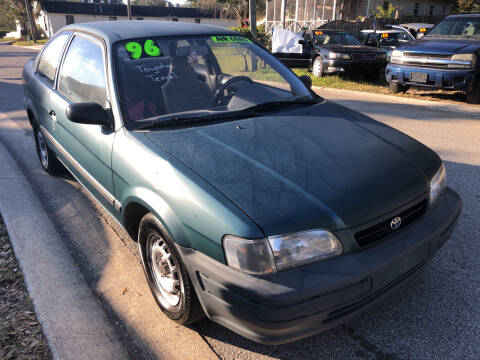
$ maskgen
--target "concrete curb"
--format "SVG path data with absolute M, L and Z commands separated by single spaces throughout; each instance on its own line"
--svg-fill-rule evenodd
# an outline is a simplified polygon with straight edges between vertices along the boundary
M 8 150 L 0 140 L 0 209 L 7 228 L 14 252 L 24 275 L 26 285 L 33 302 L 37 315 L 47 339 L 54 359 L 128 359 L 127 352 L 118 339 L 112 326 L 88 286 L 79 269 L 75 267 L 70 255 L 45 211 L 38 197 L 33 192 L 30 183 L 16 163 Z
M 435 101 L 412 98 L 407 97 L 375 93 L 352 90 L 324 87 L 312 86 L 312 90 L 321 96 L 322 92 L 327 92 L 333 95 L 336 94 L 341 95 L 347 93 L 359 98 L 363 100 L 368 99 L 385 102 L 390 101 L 401 104 L 408 104 L 426 107 L 436 110 L 448 111 L 457 113 L 461 113 L 469 115 L 480 115 L 480 106 L 455 103 L 449 103 L 441 101 Z

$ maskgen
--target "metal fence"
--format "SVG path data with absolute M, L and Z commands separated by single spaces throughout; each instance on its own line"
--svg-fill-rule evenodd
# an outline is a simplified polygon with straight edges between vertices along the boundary
M 437 16 L 425 15 L 400 15 L 396 13 L 395 18 L 389 19 L 374 19 L 373 16 L 363 17 L 369 8 L 360 6 L 362 0 L 266 0 L 266 29 L 268 33 L 275 28 L 284 28 L 297 32 L 303 29 L 323 28 L 355 32 L 365 29 L 373 28 L 374 21 L 378 28 L 387 24 L 420 23 L 431 23 L 435 24 L 442 20 L 446 15 Z
M 367 29 L 380 29 L 385 28 L 385 25 L 397 25 L 409 23 L 423 23 L 436 24 L 443 20 L 445 16 L 414 15 L 401 15 L 395 19 L 383 19 L 370 17 L 363 19 L 363 21 L 358 20 L 356 21 L 347 21 L 341 20 L 329 21 L 319 27 L 319 28 L 331 30 L 336 30 L 354 33 Z

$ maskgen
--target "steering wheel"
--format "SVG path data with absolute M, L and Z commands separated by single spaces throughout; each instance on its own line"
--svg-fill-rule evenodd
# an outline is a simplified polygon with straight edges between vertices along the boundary
M 214 104 L 220 103 L 220 99 L 222 95 L 223 97 L 224 90 L 230 86 L 235 82 L 240 81 L 246 81 L 251 84 L 254 83 L 252 79 L 246 76 L 235 76 L 226 81 L 224 84 L 220 85 L 216 92 L 215 91 L 214 100 Z

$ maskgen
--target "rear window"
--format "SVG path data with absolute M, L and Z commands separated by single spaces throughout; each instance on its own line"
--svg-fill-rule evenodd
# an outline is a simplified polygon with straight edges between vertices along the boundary
M 37 73 L 44 77 L 50 84 L 53 84 L 55 75 L 63 48 L 71 32 L 63 32 L 57 36 L 48 43 L 40 56 L 37 69 Z

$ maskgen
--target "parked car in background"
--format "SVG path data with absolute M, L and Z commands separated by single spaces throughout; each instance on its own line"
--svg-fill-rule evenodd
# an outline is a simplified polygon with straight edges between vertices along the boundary
M 388 61 L 392 51 L 398 46 L 402 44 L 406 43 L 415 39 L 409 31 L 405 29 L 397 29 L 371 30 L 362 30 L 359 35 L 359 38 L 363 45 L 368 46 L 375 47 L 380 49 L 385 52 Z
M 314 76 L 320 77 L 325 74 L 338 73 L 342 72 L 353 75 L 362 75 L 367 79 L 373 81 L 377 79 L 381 73 L 387 62 L 385 53 L 377 49 L 373 49 L 367 46 L 363 46 L 353 34 L 339 31 L 316 29 L 318 30 L 306 30 L 299 33 L 300 39 L 298 42 L 301 46 L 300 51 L 291 53 L 279 52 L 272 52 L 278 59 L 290 67 L 304 67 L 311 68 Z
M 424 23 L 407 23 L 405 24 L 401 24 L 400 26 L 407 29 L 412 35 L 414 38 L 419 39 L 426 35 L 435 25 L 434 24 Z
M 466 91 L 468 101 L 476 104 L 480 102 L 480 14 L 450 15 L 437 25 L 425 36 L 420 40 L 400 46 L 393 52 L 386 70 L 386 78 L 393 92 L 405 91 L 411 86 L 437 89 Z
M 52 37 L 36 58 L 25 63 L 23 74 L 26 107 L 42 168 L 51 175 L 58 172 L 62 163 L 127 232 L 138 244 L 144 271 L 154 299 L 167 317 L 181 324 L 190 324 L 205 316 L 246 337 L 262 343 L 277 344 L 297 340 L 343 323 L 390 293 L 424 266 L 451 235 L 461 210 L 461 198 L 445 185 L 445 168 L 440 157 L 431 149 L 387 125 L 317 96 L 310 87 L 267 51 L 235 32 L 218 27 L 191 23 L 159 21 L 112 21 L 68 25 Z

